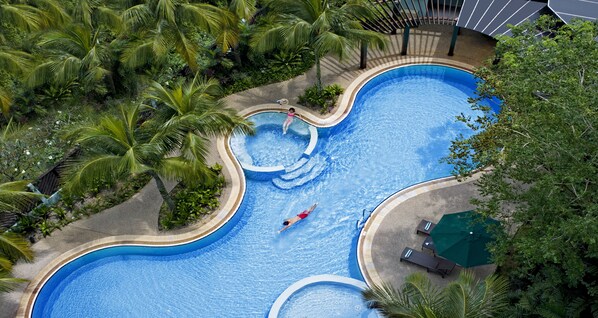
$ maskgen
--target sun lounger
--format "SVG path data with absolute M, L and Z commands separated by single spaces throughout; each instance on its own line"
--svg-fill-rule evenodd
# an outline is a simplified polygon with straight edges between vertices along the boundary
M 425 220 L 421 220 L 416 229 L 416 234 L 430 235 L 430 233 L 432 230 L 436 225 L 437 224 L 430 222 L 432 221 Z
M 450 274 L 456 265 L 456 264 L 448 260 L 433 256 L 432 255 L 414 250 L 408 247 L 406 247 L 401 254 L 400 261 L 403 262 L 403 261 L 411 263 L 426 268 L 427 272 L 431 272 L 439 274 L 444 278 L 445 276 Z

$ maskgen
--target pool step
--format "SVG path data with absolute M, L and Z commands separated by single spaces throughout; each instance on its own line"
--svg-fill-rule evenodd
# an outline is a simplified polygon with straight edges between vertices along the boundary
M 284 174 L 279 177 L 272 180 L 273 184 L 280 189 L 289 189 L 303 185 L 315 179 L 322 174 L 328 164 L 328 157 L 324 155 L 318 154 L 309 159 L 306 163 L 288 173 Z
M 307 163 L 309 160 L 310 159 L 306 157 L 302 157 L 296 162 L 292 165 L 288 167 L 285 168 L 285 173 L 287 173 L 287 174 L 297 170 Z
M 304 163 L 296 168 L 291 170 L 287 169 L 286 171 L 287 173 L 280 176 L 280 179 L 288 181 L 295 179 L 307 173 L 313 169 L 315 165 L 322 161 L 321 155 L 317 155 L 311 158 L 301 158 L 306 159 Z

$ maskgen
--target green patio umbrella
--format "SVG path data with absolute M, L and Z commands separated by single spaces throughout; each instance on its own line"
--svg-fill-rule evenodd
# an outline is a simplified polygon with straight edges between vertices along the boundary
M 452 261 L 465 268 L 491 263 L 491 256 L 486 247 L 489 242 L 494 241 L 495 237 L 493 233 L 488 231 L 488 227 L 493 225 L 496 226 L 499 222 L 490 218 L 484 218 L 472 211 L 463 212 L 443 215 L 441 219 L 431 232 L 430 235 L 433 239 L 437 255 Z

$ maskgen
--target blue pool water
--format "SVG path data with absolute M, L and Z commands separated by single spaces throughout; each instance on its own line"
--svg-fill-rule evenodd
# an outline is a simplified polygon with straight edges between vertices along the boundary
M 371 313 L 361 298 L 361 293 L 359 289 L 349 286 L 330 284 L 319 284 L 304 288 L 290 297 L 281 310 L 279 314 L 280 318 L 324 317 L 329 318 L 368 317 Z
M 271 181 L 248 180 L 244 199 L 238 212 L 226 225 L 205 239 L 174 248 L 119 247 L 100 250 L 72 262 L 55 274 L 41 291 L 34 308 L 34 317 L 264 317 L 277 296 L 291 284 L 305 277 L 321 274 L 333 274 L 361 279 L 355 260 L 356 221 L 361 217 L 363 209 L 372 210 L 383 200 L 398 190 L 420 182 L 449 175 L 452 168 L 438 160 L 447 155 L 451 139 L 470 132 L 463 124 L 455 122 L 455 116 L 461 113 L 474 116 L 479 114 L 470 109 L 466 99 L 474 95 L 475 81 L 467 72 L 440 66 L 410 66 L 387 72 L 373 79 L 360 90 L 351 114 L 338 126 L 320 130 L 320 139 L 314 153 L 328 157 L 326 168 L 318 178 L 299 187 L 286 190 L 277 189 Z M 279 235 L 282 219 L 296 215 L 314 202 L 319 202 L 317 209 L 306 219 Z M 280 136 L 262 138 L 258 135 L 248 151 L 260 151 L 260 147 L 277 143 Z M 287 139 L 277 149 L 294 149 L 304 147 L 302 140 Z
M 246 150 L 251 156 L 254 166 L 274 166 L 281 165 L 286 166 L 290 165 L 299 159 L 309 142 L 309 136 L 303 136 L 290 132 L 284 135 L 282 134 L 281 124 L 275 125 L 269 124 L 258 126 L 256 130 L 256 137 L 251 138 L 246 138 Z

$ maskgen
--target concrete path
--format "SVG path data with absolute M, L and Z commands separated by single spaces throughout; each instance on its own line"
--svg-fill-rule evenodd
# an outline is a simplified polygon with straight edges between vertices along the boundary
M 17 277 L 32 279 L 48 264 L 59 255 L 75 247 L 94 240 L 117 235 L 158 235 L 158 211 L 162 201 L 153 181 L 127 202 L 72 224 L 33 245 L 36 258 L 34 263 L 28 264 L 20 263 L 15 266 L 14 273 Z M 368 69 L 397 59 L 407 63 L 415 57 L 430 57 L 449 58 L 447 54 L 451 37 L 452 27 L 439 25 L 422 27 L 412 30 L 407 56 L 400 56 L 402 35 L 390 36 L 391 42 L 388 52 L 369 51 Z M 297 97 L 307 87 L 313 85 L 315 72 L 313 69 L 305 74 L 288 81 L 252 89 L 229 96 L 225 99 L 228 105 L 239 110 L 258 104 L 272 103 L 281 98 L 288 98 L 291 104 L 296 105 Z M 495 41 L 476 32 L 463 30 L 458 40 L 454 56 L 449 59 L 473 65 L 479 65 L 484 60 L 491 56 Z M 358 76 L 364 72 L 358 68 L 360 55 L 356 53 L 341 63 L 331 58 L 322 59 L 322 79 L 325 84 L 337 83 L 346 88 Z M 15 316 L 25 285 L 13 292 L 0 295 L 0 318 Z M 396 245 L 390 238 L 393 229 L 382 228 L 381 238 L 387 236 L 386 241 L 380 241 L 382 245 Z M 387 256 L 390 263 L 397 259 L 395 254 L 384 256 L 386 252 L 383 247 L 376 252 L 384 263 Z M 391 222 L 397 226 L 411 229 L 413 223 Z M 217 151 L 212 147 L 210 162 L 218 162 Z M 437 198 L 422 198 L 422 206 L 429 199 L 435 200 L 440 204 Z M 392 280 L 391 267 L 381 273 L 388 273 Z M 439 207 L 436 211 L 447 211 Z M 439 192 L 438 197 L 444 196 Z

